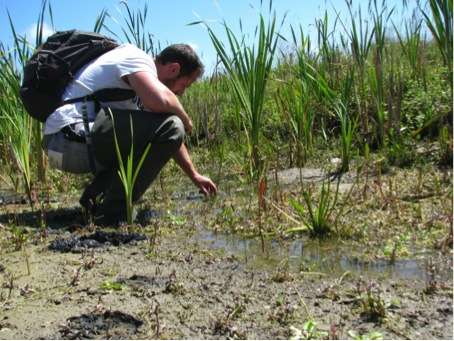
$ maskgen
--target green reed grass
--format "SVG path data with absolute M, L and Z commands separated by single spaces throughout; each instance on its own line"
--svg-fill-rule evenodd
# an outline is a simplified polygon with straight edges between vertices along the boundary
M 297 163 L 298 168 L 304 166 L 307 155 L 311 153 L 313 149 L 314 124 L 315 116 L 314 94 L 319 88 L 317 78 L 317 71 L 313 66 L 317 57 L 311 51 L 311 44 L 310 37 L 305 36 L 303 28 L 299 25 L 299 35 L 292 26 L 291 29 L 296 58 L 295 65 L 289 65 L 294 70 L 288 75 L 283 75 L 285 78 L 277 84 L 276 96 L 275 98 L 277 103 L 288 123 L 294 140 L 296 145 Z M 283 63 L 279 62 L 279 68 L 284 68 Z M 321 98 L 320 95 L 315 97 Z
M 303 167 L 306 159 L 306 150 L 310 150 L 312 147 L 312 139 L 313 111 L 307 86 L 303 80 L 294 85 L 282 86 L 278 89 L 277 96 L 277 100 L 280 107 L 291 128 L 291 133 L 296 146 L 296 152 L 297 160 L 296 165 L 299 167 Z
M 40 123 L 31 119 L 24 109 L 20 100 L 20 86 L 21 82 L 20 75 L 18 68 L 22 69 L 29 58 L 32 54 L 33 50 L 26 38 L 18 35 L 14 27 L 13 21 L 8 12 L 9 23 L 14 40 L 14 47 L 7 51 L 1 45 L 0 54 L 0 81 L 3 95 L 0 99 L 0 104 L 3 113 L 2 118 L 2 141 L 5 141 L 11 150 L 16 164 L 23 175 L 25 188 L 31 204 L 33 203 L 32 192 L 32 169 L 35 164 L 37 167 L 39 181 L 46 182 L 46 166 L 45 155 L 41 147 L 42 132 L 42 128 Z M 38 17 L 37 24 L 36 39 L 35 46 L 41 45 L 43 36 L 44 15 L 47 7 L 50 14 L 50 18 L 52 23 L 52 13 L 51 6 L 44 0 Z M 19 62 L 19 66 L 15 65 Z
M 376 142 L 380 148 L 384 147 L 385 141 L 385 108 L 385 104 L 384 100 L 381 95 L 381 87 L 380 80 L 377 76 L 376 68 L 372 66 L 369 68 L 368 72 L 370 84 L 375 102 L 374 114 L 374 120 L 376 124 Z
M 422 22 L 417 19 L 417 10 L 415 9 L 412 16 L 412 21 L 404 23 L 405 29 L 405 36 L 401 32 L 401 28 L 396 26 L 393 21 L 394 32 L 395 32 L 401 47 L 403 53 L 407 59 L 411 68 L 412 72 L 412 77 L 416 78 L 422 75 L 421 55 L 422 51 L 421 52 L 422 47 L 421 36 Z
M 114 121 L 114 118 L 109 108 L 109 112 L 112 118 L 113 127 L 115 144 L 119 165 L 119 170 L 118 172 L 121 180 L 124 186 L 126 198 L 127 220 L 128 225 L 132 225 L 134 220 L 133 213 L 133 193 L 134 185 L 136 181 L 138 174 L 147 155 L 151 146 L 150 142 L 147 147 L 146 147 L 136 168 L 134 170 L 134 157 L 133 134 L 133 124 L 132 117 L 130 114 L 131 137 L 131 147 L 129 155 L 128 154 L 126 166 L 123 161 L 123 157 L 121 154 L 117 138 Z
M 354 85 L 358 92 L 357 96 L 357 105 L 364 130 L 369 131 L 370 120 L 367 114 L 368 110 L 368 101 L 363 98 L 367 91 L 367 69 L 369 56 L 372 48 L 373 36 L 373 32 L 370 32 L 370 27 L 368 22 L 363 19 L 363 11 L 359 5 L 356 13 L 354 9 L 352 0 L 345 0 L 349 13 L 350 27 L 346 22 L 340 21 L 344 29 L 346 38 L 341 36 L 341 40 L 343 47 L 346 51 L 349 51 L 357 67 L 357 81 Z
M 308 228 L 310 235 L 314 237 L 321 237 L 326 236 L 334 230 L 334 224 L 335 220 L 334 215 L 339 193 L 339 187 L 342 176 L 341 174 L 338 178 L 337 187 L 333 193 L 331 190 L 331 181 L 328 174 L 328 179 L 323 181 L 320 191 L 320 195 L 317 205 L 311 190 L 303 188 L 303 196 L 306 207 L 289 197 L 288 200 L 295 209 L 304 225 Z
M 146 2 L 142 10 L 132 11 L 127 1 L 121 0 L 120 4 L 124 5 L 127 11 L 127 15 L 122 14 L 126 27 L 120 26 L 120 29 L 126 38 L 127 42 L 135 45 L 147 53 L 156 54 L 155 46 L 155 42 L 153 39 L 153 34 L 146 30 L 147 25 L 148 5 Z M 97 27 L 103 27 L 114 36 L 121 40 L 117 33 L 106 25 L 102 24 Z M 108 13 L 103 11 L 98 20 L 107 16 L 112 17 Z M 157 47 L 159 48 L 159 42 Z
M 5 153 L 11 157 L 10 163 L 13 170 L 16 169 L 23 175 L 23 180 L 24 187 L 31 204 L 32 204 L 31 183 L 31 165 L 30 158 L 32 154 L 32 141 L 33 122 L 30 116 L 27 115 L 20 101 L 19 91 L 20 85 L 19 78 L 14 68 L 13 60 L 10 56 L 2 54 L 0 60 L 0 92 L 2 95 L 0 98 L 0 110 L 2 113 L 1 118 L 0 133 L 1 139 L 4 143 Z
M 349 114 L 348 110 L 344 104 L 340 101 L 334 106 L 334 110 L 339 119 L 341 131 L 341 167 L 340 172 L 347 172 L 349 169 L 350 163 L 353 153 L 351 149 L 352 145 L 352 139 L 354 135 L 357 121 L 352 119 Z
M 274 15 L 267 24 L 261 13 L 257 30 L 256 43 L 251 46 L 246 45 L 244 31 L 239 38 L 229 27 L 224 20 L 223 25 L 227 38 L 228 48 L 220 38 L 204 21 L 194 22 L 189 25 L 204 24 L 219 57 L 229 77 L 228 81 L 237 101 L 242 108 L 241 119 L 250 145 L 249 152 L 252 163 L 252 169 L 255 173 L 254 178 L 259 178 L 260 174 L 263 169 L 260 153 L 260 138 L 264 112 L 263 108 L 266 90 L 272 68 L 278 42 L 280 37 L 276 29 L 276 19 Z M 272 1 L 270 1 L 270 12 L 272 7 Z
M 442 55 L 445 66 L 447 67 L 450 74 L 450 78 L 452 79 L 453 47 L 453 0 L 429 0 L 430 7 L 432 14 L 432 18 L 423 10 L 421 10 L 427 25 Z

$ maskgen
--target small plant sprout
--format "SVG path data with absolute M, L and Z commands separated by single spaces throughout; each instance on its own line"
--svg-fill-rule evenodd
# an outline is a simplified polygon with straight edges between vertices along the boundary
M 99 287 L 99 289 L 109 291 L 120 291 L 127 290 L 127 287 L 120 283 L 116 282 L 108 281 L 104 281 Z
M 367 285 L 360 281 L 357 284 L 356 290 L 358 302 L 362 313 L 363 314 L 372 318 L 384 318 L 387 314 L 385 302 L 381 295 L 382 291 L 380 288 L 378 283 L 372 282 Z
M 175 269 L 169 277 L 165 284 L 165 293 L 170 293 L 174 295 L 184 295 L 186 291 L 184 286 L 184 282 L 178 280 Z
M 290 333 L 291 335 L 289 339 L 292 340 L 303 340 L 324 339 L 328 334 L 329 333 L 322 331 L 317 331 L 316 329 L 319 323 L 317 322 L 312 321 L 308 321 L 303 324 L 303 325 L 302 329 L 299 329 L 293 326 L 290 326 Z

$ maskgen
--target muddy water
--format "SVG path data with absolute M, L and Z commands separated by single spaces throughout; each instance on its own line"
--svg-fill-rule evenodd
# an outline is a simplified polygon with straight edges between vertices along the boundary
M 306 235 L 299 235 L 294 238 L 281 239 L 277 238 L 266 238 L 264 252 L 261 241 L 257 238 L 244 238 L 241 234 L 219 233 L 203 223 L 198 223 L 197 237 L 202 241 L 211 243 L 213 247 L 223 249 L 227 252 L 241 257 L 263 269 L 272 270 L 278 267 L 295 269 L 302 272 L 310 272 L 327 273 L 339 276 L 349 272 L 357 274 L 379 276 L 399 280 L 418 280 L 425 281 L 433 274 L 429 268 L 428 259 L 436 258 L 438 254 L 435 250 L 429 249 L 423 245 L 411 245 L 411 254 L 392 261 L 383 252 L 367 257 L 371 245 L 364 245 L 360 243 L 340 242 L 338 238 L 320 240 L 311 238 Z M 257 199 L 257 186 L 239 184 L 234 180 L 224 180 L 220 187 L 222 188 L 216 200 L 218 204 L 213 206 L 214 217 L 222 214 L 222 203 L 228 201 L 233 195 L 238 202 L 245 205 L 231 203 L 234 216 L 241 217 L 251 214 L 248 207 Z M 327 179 L 326 173 L 320 169 L 305 169 L 300 173 L 300 169 L 292 169 L 270 175 L 270 190 L 284 191 L 299 188 L 301 182 L 320 184 Z M 204 201 L 204 197 L 193 191 L 192 187 L 187 187 L 184 183 L 176 185 L 177 190 L 172 191 L 172 198 L 178 202 L 173 211 L 174 215 L 184 217 L 188 215 L 197 216 L 200 212 L 191 208 L 200 204 Z M 339 187 L 340 192 L 349 190 L 356 178 L 355 173 L 347 173 Z M 452 270 L 438 274 L 442 280 L 448 280 L 452 278 Z M 153 219 L 160 219 L 160 214 L 154 210 L 150 215 Z M 279 184 L 273 187 L 275 183 Z

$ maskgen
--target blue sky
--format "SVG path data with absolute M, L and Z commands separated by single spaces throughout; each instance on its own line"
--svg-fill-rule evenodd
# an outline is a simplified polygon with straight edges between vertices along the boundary
M 243 24 L 243 31 L 253 33 L 258 22 L 261 5 L 261 0 L 148 0 L 147 30 L 154 35 L 155 41 L 159 41 L 162 48 L 172 43 L 187 43 L 193 46 L 200 55 L 208 70 L 214 65 L 215 53 L 207 32 L 202 26 L 186 26 L 190 23 L 199 20 L 198 16 L 205 20 L 212 20 L 210 27 L 216 32 L 222 33 L 222 26 L 215 22 L 225 20 L 230 28 L 238 30 L 240 17 Z M 52 8 L 54 25 L 56 30 L 65 30 L 75 28 L 83 30 L 92 30 L 96 20 L 102 10 L 106 9 L 115 20 L 107 19 L 106 25 L 120 35 L 120 26 L 126 27 L 124 19 L 127 15 L 126 8 L 119 0 L 50 0 Z M 287 13 L 281 32 L 290 39 L 290 25 L 297 29 L 301 25 L 306 34 L 315 33 L 314 23 L 316 19 L 321 19 L 327 10 L 330 21 L 334 23 L 335 15 L 333 5 L 339 13 L 341 18 L 345 19 L 348 13 L 344 0 L 273 0 L 273 8 L 276 12 L 279 24 Z M 16 32 L 22 35 L 27 34 L 28 41 L 34 41 L 33 33 L 41 8 L 42 0 L 0 0 L 0 40 L 4 46 L 12 47 L 11 31 L 7 14 L 7 9 L 11 16 Z M 399 18 L 402 14 L 401 7 L 402 0 L 387 0 L 386 5 L 390 8 L 397 5 L 398 9 L 393 17 L 395 22 L 399 22 Z M 141 0 L 129 0 L 128 4 L 133 11 L 143 10 L 145 1 Z M 366 18 L 368 0 L 353 0 L 354 8 L 361 7 Z M 268 7 L 269 1 L 263 0 L 263 8 L 261 12 L 265 15 L 269 13 Z M 46 11 L 46 22 L 50 24 L 49 16 Z

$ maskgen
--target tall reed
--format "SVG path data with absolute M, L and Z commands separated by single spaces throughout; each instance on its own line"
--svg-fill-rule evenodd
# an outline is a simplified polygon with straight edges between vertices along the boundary
M 432 19 L 423 9 L 422 12 L 427 25 L 441 53 L 445 66 L 447 67 L 450 74 L 450 78 L 452 81 L 453 70 L 452 68 L 453 60 L 453 0 L 429 0 L 430 7 L 432 14 Z M 451 80 L 451 91 L 452 89 L 452 82 Z
M 370 27 L 368 22 L 363 19 L 363 14 L 360 4 L 356 13 L 354 10 L 352 0 L 345 0 L 348 10 L 350 23 L 350 27 L 347 23 L 340 20 L 346 34 L 346 38 L 341 33 L 341 39 L 342 45 L 345 51 L 349 51 L 354 61 L 357 68 L 357 77 L 354 85 L 357 109 L 360 115 L 361 123 L 364 131 L 368 133 L 370 130 L 370 119 L 367 115 L 369 104 L 365 99 L 367 91 L 367 75 L 368 59 L 372 48 L 373 36 L 373 32 L 370 32 Z
M 422 75 L 421 55 L 422 51 L 421 36 L 422 22 L 417 19 L 417 10 L 415 9 L 412 16 L 412 21 L 404 23 L 405 29 L 405 36 L 401 32 L 401 27 L 398 27 L 393 23 L 394 30 L 396 34 L 402 50 L 404 54 L 408 61 L 412 71 L 412 77 L 416 79 Z
M 10 155 L 10 165 L 13 171 L 19 171 L 23 177 L 23 184 L 31 205 L 33 202 L 32 189 L 31 157 L 33 154 L 32 144 L 34 140 L 32 138 L 33 120 L 27 114 L 24 109 L 20 100 L 20 76 L 16 69 L 15 62 L 17 56 L 11 51 L 3 52 L 3 48 L 0 57 L 0 94 L 1 92 L 0 101 L 1 120 L 0 135 L 6 149 L 6 155 Z M 18 41 L 16 37 L 16 46 Z
M 356 131 L 358 116 L 354 119 L 348 109 L 351 96 L 354 76 L 354 72 L 351 68 L 344 77 L 340 96 L 334 103 L 334 110 L 339 120 L 341 133 L 340 139 L 341 143 L 341 172 L 348 172 L 352 154 L 353 154 L 351 149 L 353 137 Z
M 263 109 L 266 90 L 272 68 L 277 46 L 280 36 L 276 29 L 276 18 L 274 14 L 267 24 L 262 14 L 260 14 L 259 24 L 255 32 L 257 40 L 252 46 L 247 46 L 245 40 L 245 33 L 241 31 L 240 38 L 231 30 L 224 20 L 223 25 L 229 43 L 227 48 L 216 33 L 203 21 L 196 22 L 189 25 L 204 24 L 211 40 L 228 76 L 228 80 L 236 99 L 243 111 L 241 117 L 243 126 L 247 135 L 249 144 L 249 152 L 252 164 L 253 177 L 258 179 L 263 168 L 260 152 L 260 139 L 264 113 Z M 272 7 L 272 1 L 270 1 L 270 12 Z
M 291 128 L 291 133 L 296 146 L 296 154 L 297 160 L 296 165 L 299 167 L 303 167 L 306 159 L 306 150 L 312 150 L 312 137 L 313 113 L 307 84 L 302 80 L 296 82 L 296 84 L 286 84 L 278 88 L 276 100 Z
M 9 162 L 12 169 L 10 177 L 18 170 L 23 176 L 23 184 L 28 197 L 32 204 L 32 178 L 30 157 L 32 154 L 31 146 L 32 138 L 32 129 L 33 123 L 31 117 L 28 116 L 22 106 L 19 98 L 19 82 L 12 66 L 3 59 L 0 63 L 0 91 L 2 95 L 0 99 L 0 111 L 2 112 L 0 130 L 1 139 L 4 143 L 5 151 L 10 158 Z
M 385 146 L 385 114 L 386 92 L 383 66 L 384 62 L 384 56 L 386 44 L 386 29 L 388 21 L 394 10 L 394 8 L 388 11 L 385 0 L 382 0 L 380 8 L 378 5 L 378 0 L 373 0 L 369 2 L 369 9 L 373 18 L 374 27 L 373 34 L 375 39 L 374 52 L 374 66 L 370 68 L 369 76 L 371 79 L 371 88 L 375 98 L 376 106 L 376 114 L 375 118 L 378 147 L 381 149 Z M 371 74 L 373 69 L 375 75 Z
M 122 14 L 126 27 L 119 26 L 124 35 L 128 43 L 135 45 L 144 51 L 151 54 L 156 54 L 156 48 L 159 48 L 159 41 L 156 47 L 153 38 L 153 34 L 146 30 L 148 11 L 148 5 L 146 2 L 142 10 L 133 11 L 125 0 L 121 0 L 120 4 L 124 5 L 127 11 L 127 15 Z M 120 36 L 112 29 L 106 25 L 100 25 L 103 27 L 114 36 L 118 38 L 121 42 Z M 109 16 L 108 14 L 103 12 L 100 17 Z

